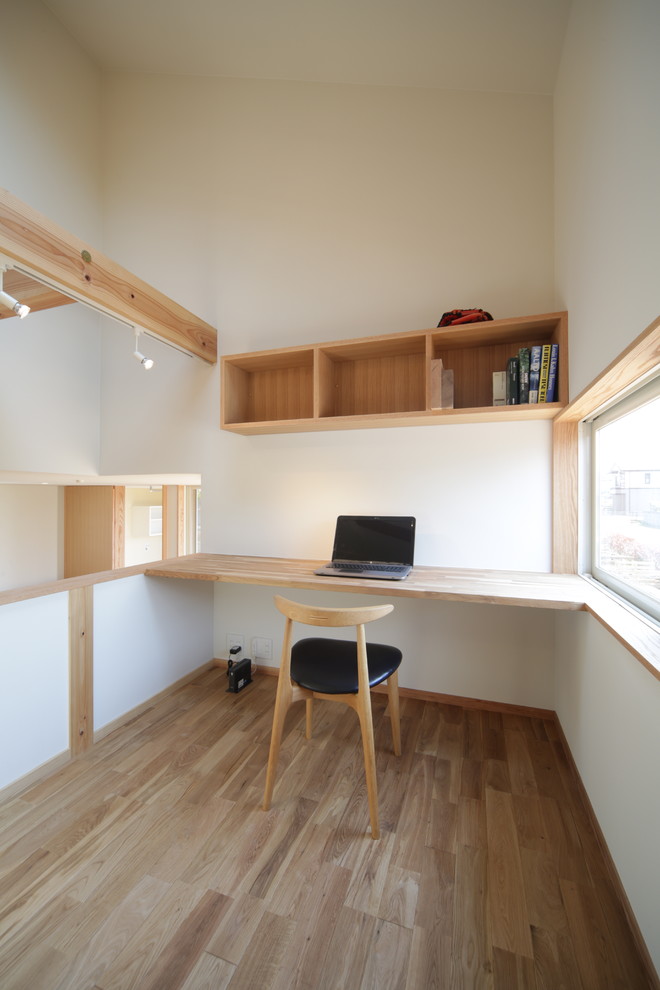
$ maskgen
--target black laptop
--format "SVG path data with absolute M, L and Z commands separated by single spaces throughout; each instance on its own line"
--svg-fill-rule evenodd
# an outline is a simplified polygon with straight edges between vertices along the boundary
M 339 515 L 337 520 L 331 561 L 313 572 L 318 575 L 396 580 L 404 579 L 411 571 L 414 560 L 415 518 L 408 516 L 363 516 Z

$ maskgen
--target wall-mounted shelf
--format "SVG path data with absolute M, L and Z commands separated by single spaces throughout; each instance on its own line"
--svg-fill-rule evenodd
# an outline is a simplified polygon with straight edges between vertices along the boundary
M 222 358 L 222 428 L 245 435 L 398 426 L 553 418 L 568 402 L 567 351 L 567 313 L 557 313 L 394 334 L 226 356 Z M 559 344 L 557 402 L 500 406 L 492 406 L 492 372 L 505 370 L 508 358 L 517 354 L 520 347 L 551 343 Z M 431 406 L 431 361 L 442 358 L 444 367 L 454 371 L 454 409 L 436 409 Z

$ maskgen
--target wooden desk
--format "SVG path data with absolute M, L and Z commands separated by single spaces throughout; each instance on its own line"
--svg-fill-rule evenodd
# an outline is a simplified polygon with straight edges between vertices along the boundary
M 660 679 L 660 627 L 594 583 L 578 575 L 532 572 L 446 568 L 416 565 L 408 578 L 401 582 L 327 577 L 314 575 L 314 569 L 326 561 L 316 560 L 206 554 L 196 554 L 145 567 L 144 573 L 151 576 L 290 588 L 349 592 L 391 598 L 418 598 L 589 612 L 636 657 L 656 678 Z
M 244 584 L 357 593 L 387 597 L 406 597 L 558 609 L 581 610 L 585 608 L 586 583 L 577 575 L 558 575 L 546 573 L 478 570 L 424 566 L 415 566 L 411 574 L 403 581 L 317 576 L 313 571 L 326 561 L 316 560 L 275 558 L 208 554 L 197 554 L 146 567 L 145 574 L 152 576 Z

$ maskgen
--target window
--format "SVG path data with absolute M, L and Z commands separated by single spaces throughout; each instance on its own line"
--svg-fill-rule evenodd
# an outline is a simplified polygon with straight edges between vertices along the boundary
M 592 421 L 592 495 L 593 507 L 592 568 L 593 576 L 643 610 L 660 620 L 660 377 L 655 379 L 609 407 Z

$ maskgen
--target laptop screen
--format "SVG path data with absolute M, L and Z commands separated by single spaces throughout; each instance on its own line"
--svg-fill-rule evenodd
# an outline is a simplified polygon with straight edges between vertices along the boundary
M 415 518 L 406 516 L 352 516 L 342 515 L 337 518 L 332 560 L 371 561 L 397 563 L 412 565 L 414 561 Z

